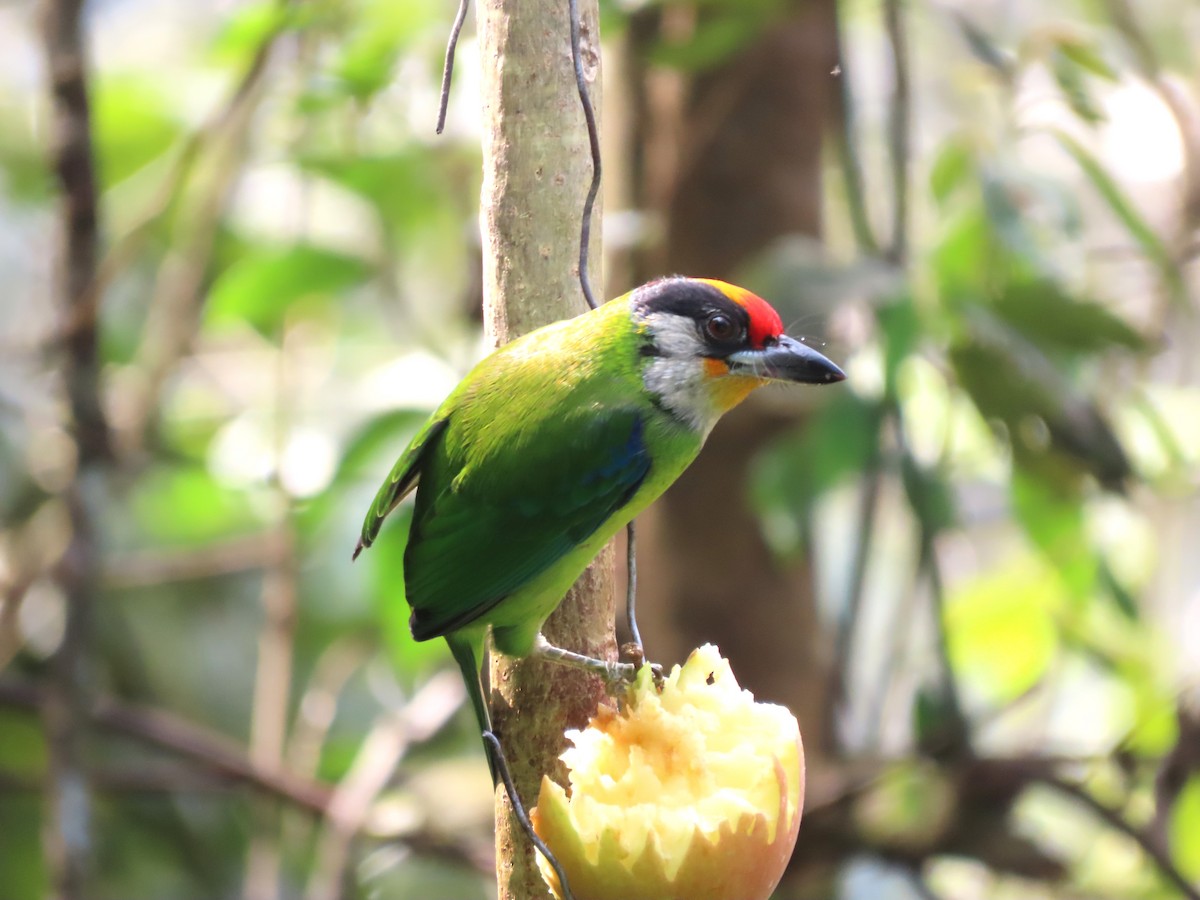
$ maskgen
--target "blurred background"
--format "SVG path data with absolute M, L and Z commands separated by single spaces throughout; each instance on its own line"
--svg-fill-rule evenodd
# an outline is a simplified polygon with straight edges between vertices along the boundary
M 798 713 L 809 752 L 809 798 L 797 851 L 777 898 L 1156 898 L 1200 896 L 1200 354 L 1195 258 L 1200 249 L 1200 7 L 1183 0 L 616 0 L 602 4 L 605 295 L 671 271 L 737 280 L 774 301 L 792 331 L 819 343 L 851 376 L 837 390 L 764 392 L 720 424 L 699 462 L 640 523 L 641 627 L 651 657 L 670 665 L 703 640 L 719 644 L 745 687 Z M 479 66 L 472 14 L 463 37 L 444 136 L 434 135 L 442 54 L 454 9 L 436 0 L 92 0 L 82 13 L 85 66 L 72 47 L 70 0 L 5 1 L 0 17 L 0 897 L 198 898 L 387 897 L 468 900 L 493 896 L 491 794 L 477 736 L 444 645 L 410 641 L 402 585 L 403 513 L 357 566 L 348 560 L 362 515 L 380 481 L 419 423 L 485 350 L 479 322 Z M 97 207 L 78 151 L 91 139 Z

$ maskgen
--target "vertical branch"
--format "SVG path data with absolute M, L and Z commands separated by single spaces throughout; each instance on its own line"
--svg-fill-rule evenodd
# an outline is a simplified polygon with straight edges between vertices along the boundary
M 842 17 L 839 13 L 836 17 L 837 66 L 835 72 L 839 86 L 837 109 L 841 127 L 834 136 L 840 158 L 848 214 L 858 250 L 863 253 L 872 254 L 878 252 L 878 244 L 872 228 L 864 184 L 862 161 L 858 151 L 857 118 L 852 79 L 845 51 Z
M 580 103 L 571 52 L 568 5 L 557 0 L 483 0 L 478 9 L 484 122 L 481 215 L 485 320 L 491 339 L 499 345 L 539 326 L 582 311 L 576 242 L 563 237 L 579 233 L 580 218 L 591 174 L 590 143 Z M 543 773 L 562 775 L 557 757 L 564 745 L 563 729 L 584 724 L 604 692 L 598 678 L 556 668 L 551 675 L 543 661 L 496 657 L 491 664 L 493 718 L 521 798 L 531 803 Z M 614 658 L 615 572 L 611 546 L 600 555 L 543 629 L 551 642 L 593 655 Z M 497 794 L 497 866 L 500 900 L 525 900 L 546 895 L 532 849 L 512 815 L 506 794 Z M 579 0 L 581 74 L 598 109 L 599 42 L 597 0 Z M 593 264 L 598 258 L 598 227 L 592 230 L 589 249 Z
M 276 368 L 275 453 L 275 472 L 272 485 L 277 505 L 279 550 L 265 573 L 262 591 L 263 620 L 258 641 L 258 656 L 250 728 L 250 755 L 255 764 L 266 767 L 278 767 L 283 763 L 287 737 L 293 663 L 298 579 L 291 501 L 281 481 L 281 470 L 292 418 L 292 378 L 286 322 L 281 335 Z M 277 806 L 264 804 L 259 810 L 257 832 L 250 844 L 244 894 L 247 900 L 267 900 L 279 896 L 280 837 Z
M 89 325 L 68 332 L 61 346 L 61 369 L 68 402 L 68 423 L 79 451 L 76 478 L 65 493 L 72 531 L 70 543 L 55 575 L 67 601 L 64 634 L 52 662 L 44 718 L 49 754 L 48 812 L 43 840 L 55 895 L 66 900 L 85 894 L 90 855 L 91 795 L 85 764 L 85 724 L 89 705 L 87 657 L 92 609 L 100 574 L 100 560 L 87 493 L 109 456 L 109 437 L 98 389 L 98 353 L 94 318 L 83 310 L 96 275 L 98 200 L 92 153 L 86 63 L 80 20 L 82 0 L 45 0 L 42 11 L 45 49 L 53 96 L 50 141 L 54 168 L 61 190 L 61 226 L 59 264 L 55 294 L 59 317 L 66 322 L 82 315 Z
M 894 263 L 902 264 L 907 257 L 908 245 L 909 190 L 908 173 L 911 150 L 910 140 L 911 93 L 907 36 L 903 17 L 902 0 L 884 0 L 884 21 L 892 51 L 892 67 L 893 89 L 888 122 L 893 194 L 893 216 L 891 240 L 886 256 Z

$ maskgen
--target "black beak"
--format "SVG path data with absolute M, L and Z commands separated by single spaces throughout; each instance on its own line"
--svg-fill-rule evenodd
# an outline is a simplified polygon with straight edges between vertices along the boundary
M 839 367 L 823 355 L 805 344 L 787 335 L 781 335 L 774 344 L 760 350 L 741 350 L 728 355 L 727 361 L 732 371 L 774 380 L 813 384 L 828 384 L 845 380 L 845 374 Z

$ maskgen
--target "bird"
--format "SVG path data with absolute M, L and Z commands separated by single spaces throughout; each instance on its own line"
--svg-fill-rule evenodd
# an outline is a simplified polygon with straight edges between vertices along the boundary
M 536 655 L 612 673 L 614 665 L 550 645 L 539 630 L 602 546 L 668 488 L 694 460 L 717 420 L 759 387 L 774 382 L 829 384 L 846 378 L 841 369 L 818 351 L 785 334 L 780 317 L 768 302 L 748 290 L 719 280 L 673 276 L 650 282 L 581 315 L 540 328 L 506 344 L 478 363 L 423 425 L 397 461 L 366 514 L 354 558 L 375 541 L 387 516 L 415 489 L 415 504 L 403 560 L 404 595 L 411 609 L 410 629 L 417 642 L 444 637 L 461 671 L 485 744 L 493 726 L 480 677 L 489 633 L 495 650 L 513 657 Z

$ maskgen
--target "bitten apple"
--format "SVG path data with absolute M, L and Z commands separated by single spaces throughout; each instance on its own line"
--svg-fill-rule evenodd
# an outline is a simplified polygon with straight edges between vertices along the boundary
M 766 900 L 780 879 L 796 842 L 804 796 L 804 755 L 797 720 L 784 706 L 754 702 L 752 694 L 740 688 L 728 664 L 716 648 L 705 644 L 657 686 L 648 667 L 642 669 L 619 712 L 603 706 L 585 730 L 566 732 L 572 746 L 561 755 L 569 774 L 569 790 L 544 777 L 533 819 L 535 828 L 563 866 L 576 900 Z M 538 857 L 546 881 L 559 897 L 558 879 L 547 861 Z

